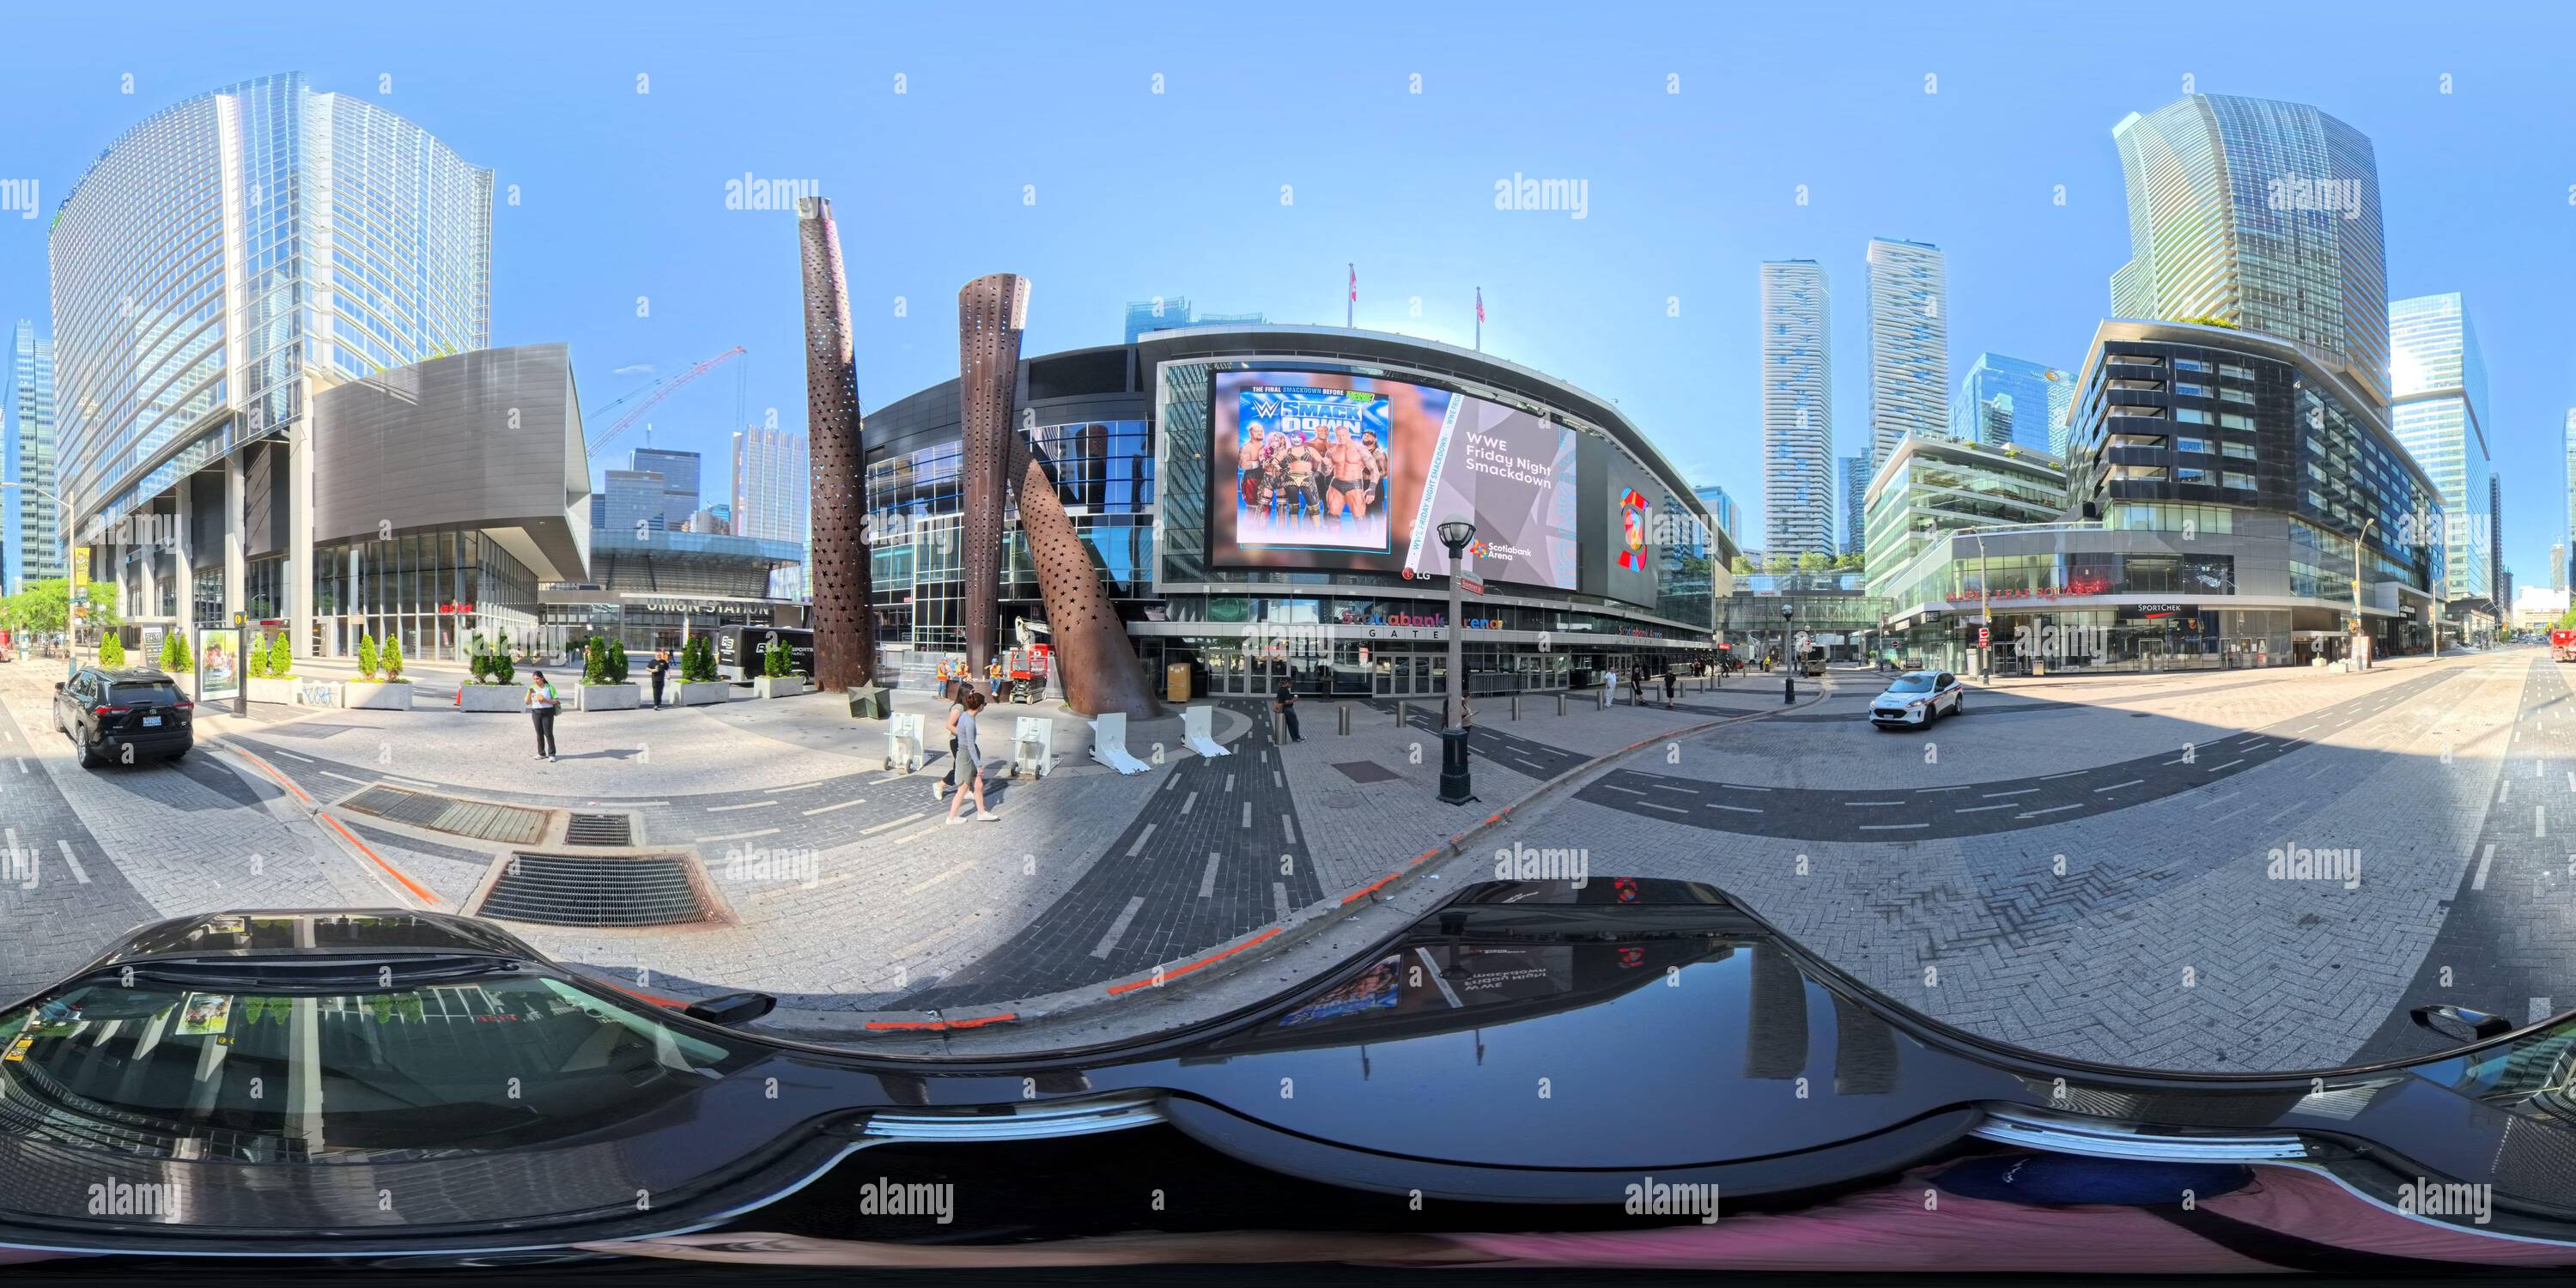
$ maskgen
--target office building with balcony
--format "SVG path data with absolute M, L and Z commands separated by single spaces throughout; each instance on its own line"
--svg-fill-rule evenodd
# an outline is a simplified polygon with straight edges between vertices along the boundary
M 1873 238 L 1867 248 L 1870 469 L 1875 472 L 1905 436 L 1937 436 L 1945 431 L 1949 365 L 1947 344 L 1946 257 L 1936 246 L 1910 241 Z
M 1837 545 L 1832 456 L 1833 419 L 1828 278 L 1822 266 L 1811 260 L 1786 260 L 1761 264 L 1759 294 L 1763 547 L 1767 554 L 1795 557 L 1807 553 L 1833 553 Z
M 29 582 L 66 577 L 67 558 L 56 494 L 57 487 L 53 352 L 51 340 L 37 334 L 33 321 L 21 320 L 14 327 L 0 358 L 0 458 L 0 478 L 18 485 L 0 489 L 0 594 L 16 594 Z

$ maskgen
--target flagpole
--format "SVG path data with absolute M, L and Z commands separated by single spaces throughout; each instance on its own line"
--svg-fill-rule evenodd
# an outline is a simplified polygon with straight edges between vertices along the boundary
M 1346 295 L 1346 329 L 1351 329 L 1355 327 L 1356 276 L 1355 263 L 1350 263 L 1345 265 L 1349 269 L 1348 288 Z
M 1476 288 L 1476 311 L 1475 348 L 1477 352 L 1481 353 L 1481 330 L 1484 319 L 1484 311 L 1481 298 L 1481 286 Z

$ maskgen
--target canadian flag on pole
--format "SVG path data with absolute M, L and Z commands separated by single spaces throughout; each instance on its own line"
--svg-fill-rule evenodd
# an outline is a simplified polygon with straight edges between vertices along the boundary
M 1348 297 L 1349 301 L 1355 303 L 1357 298 L 1357 279 L 1355 265 L 1350 265 Z
M 1486 320 L 1486 315 L 1481 296 L 1481 287 L 1476 290 L 1476 321 L 1480 324 Z

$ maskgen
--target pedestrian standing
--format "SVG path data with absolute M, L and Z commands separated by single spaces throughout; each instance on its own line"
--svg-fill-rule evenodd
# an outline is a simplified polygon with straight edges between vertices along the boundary
M 522 701 L 531 714 L 537 742 L 536 759 L 552 762 L 556 759 L 555 722 L 559 709 L 559 697 L 555 688 L 541 671 L 533 671 Z
M 970 793 L 976 806 L 975 821 L 996 821 L 997 817 L 987 808 L 980 751 L 977 739 L 977 716 L 987 705 L 984 695 L 974 691 L 968 681 L 960 680 L 962 696 L 958 712 L 952 718 L 952 727 L 956 735 L 957 756 L 961 758 L 963 772 L 956 792 L 951 801 L 947 824 L 952 825 L 966 820 L 959 813 Z
M 665 682 L 669 664 L 668 650 L 657 650 L 648 666 L 652 696 L 653 709 L 658 710 L 663 708 Z
M 1668 668 L 1663 677 L 1664 694 L 1666 698 L 1668 709 L 1674 707 L 1677 681 L 1675 674 Z
M 964 703 L 967 687 L 963 681 L 951 682 L 943 679 L 941 686 L 942 696 L 950 702 L 944 723 L 949 734 L 949 753 L 947 770 L 941 782 L 934 785 L 934 799 L 944 799 L 952 786 L 956 785 L 959 750 L 958 726 L 965 711 Z
M 1297 699 L 1289 680 L 1283 675 L 1276 683 L 1273 696 L 1274 700 L 1273 709 L 1281 718 L 1290 742 L 1303 742 L 1295 707 Z
M 1003 700 L 1003 686 L 1005 671 L 1001 661 L 996 657 L 988 661 L 987 676 L 989 682 L 991 702 L 998 703 Z

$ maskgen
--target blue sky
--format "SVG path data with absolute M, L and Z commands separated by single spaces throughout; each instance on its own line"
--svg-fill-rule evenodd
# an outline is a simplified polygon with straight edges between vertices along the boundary
M 2559 427 L 2576 394 L 2568 359 L 2576 168 L 2558 145 L 2569 119 L 2563 60 L 2576 24 L 2558 7 L 2236 3 L 2146 6 L 1319 4 L 1248 6 L 983 4 L 973 10 L 868 4 L 261 5 L 209 24 L 202 8 L 144 4 L 112 20 L 61 5 L 0 18 L 16 57 L 0 105 L 0 177 L 37 179 L 47 212 L 98 150 L 151 110 L 236 79 L 301 69 L 317 88 L 368 97 L 426 126 L 519 195 L 495 211 L 494 343 L 569 341 L 591 407 L 737 344 L 750 353 L 655 412 L 652 445 L 707 451 L 709 499 L 720 497 L 737 406 L 803 425 L 793 216 L 724 209 L 728 178 L 814 179 L 836 203 L 851 277 L 862 393 L 871 409 L 954 373 L 954 291 L 974 275 L 1008 269 L 1034 279 L 1030 353 L 1115 340 L 1126 300 L 1184 293 L 1202 308 L 1338 324 L 1346 261 L 1360 266 L 1359 325 L 1466 343 L 1478 285 L 1489 308 L 1486 349 L 1613 398 L 1694 478 L 1758 500 L 1755 266 L 1763 258 L 1816 257 L 1833 274 L 1837 452 L 1865 442 L 1863 243 L 1876 234 L 1933 242 L 1948 251 L 1953 370 L 1986 349 L 2065 366 L 2081 357 L 2127 243 L 2112 123 L 2197 89 L 2316 103 L 2373 137 L 2382 174 L 2391 294 L 2465 291 L 2491 370 L 2490 437 L 2505 484 L 2506 551 L 2522 582 L 2547 582 L 2546 549 L 2565 529 Z M 44 220 L 0 215 L 0 317 L 45 314 Z M 1494 210 L 1494 182 L 1517 174 L 1585 180 L 1587 216 Z

